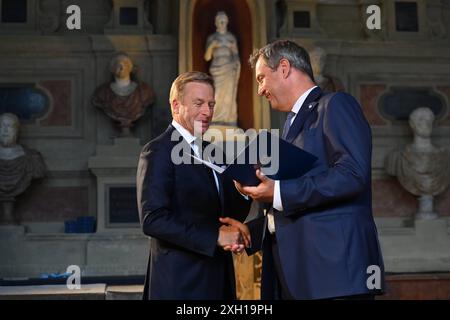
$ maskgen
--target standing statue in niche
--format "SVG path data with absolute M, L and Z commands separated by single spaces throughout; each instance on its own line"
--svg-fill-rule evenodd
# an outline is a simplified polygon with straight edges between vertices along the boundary
M 330 92 L 343 91 L 345 90 L 343 85 L 337 78 L 330 76 L 324 75 L 323 72 L 326 62 L 327 55 L 324 49 L 318 47 L 314 47 L 310 52 L 310 56 L 311 64 L 313 71 L 314 78 L 316 83 L 322 90 Z
M 213 78 L 215 83 L 215 95 L 216 105 L 213 118 L 212 123 L 237 126 L 237 104 L 236 99 L 241 67 L 236 39 L 234 35 L 227 31 L 228 17 L 224 11 L 219 11 L 215 18 L 216 32 L 208 37 L 206 45 L 206 51 L 204 57 L 206 61 L 212 60 L 209 71 Z
M 14 204 L 16 196 L 21 194 L 31 185 L 31 180 L 44 177 L 45 173 L 45 165 L 41 155 L 38 151 L 27 148 L 17 143 L 20 124 L 18 117 L 11 113 L 5 113 L 0 116 L 0 202 L 3 214 L 2 222 L 9 224 L 18 224 L 18 219 L 14 215 Z
M 152 104 L 154 100 L 154 93 L 150 86 L 143 82 L 139 82 L 135 81 L 135 73 L 133 63 L 128 55 L 122 53 L 117 55 L 111 60 L 110 67 L 110 71 L 113 77 L 113 81 L 103 84 L 96 89 L 92 99 L 92 104 L 105 112 L 109 117 L 118 122 L 119 126 L 122 131 L 122 136 L 131 136 L 130 129 L 134 124 L 135 121 L 142 117 L 146 110 L 146 108 Z
M 414 134 L 414 138 L 413 143 L 408 145 L 402 150 L 393 151 L 387 158 L 386 163 L 386 169 L 387 173 L 397 177 L 401 185 L 409 192 L 416 196 L 419 196 L 419 210 L 417 214 L 417 219 L 432 219 L 437 218 L 437 214 L 433 211 L 433 197 L 441 193 L 446 189 L 450 182 L 450 159 L 447 150 L 433 145 L 431 139 L 434 118 L 434 114 L 430 108 L 419 108 L 410 113 L 409 122 Z

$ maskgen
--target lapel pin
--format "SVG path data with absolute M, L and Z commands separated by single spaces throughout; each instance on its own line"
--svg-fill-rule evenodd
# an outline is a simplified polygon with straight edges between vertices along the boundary
M 307 107 L 310 109 L 314 106 L 311 104 Z

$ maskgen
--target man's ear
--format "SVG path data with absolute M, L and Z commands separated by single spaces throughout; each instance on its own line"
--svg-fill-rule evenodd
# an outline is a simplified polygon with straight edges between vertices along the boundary
M 287 78 L 290 73 L 291 65 L 290 67 L 290 62 L 286 59 L 282 58 L 284 59 L 281 59 L 279 64 L 279 68 L 281 68 L 281 73 L 282 71 L 283 78 Z
M 177 99 L 173 99 L 172 103 L 171 101 L 171 105 L 172 113 L 175 114 L 179 114 L 180 103 L 179 102 Z

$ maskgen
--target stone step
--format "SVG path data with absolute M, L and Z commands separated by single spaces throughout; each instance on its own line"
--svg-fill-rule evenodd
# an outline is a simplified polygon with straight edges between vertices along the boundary
M 49 285 L 27 286 L 0 286 L 0 300 L 106 300 L 140 300 L 143 292 L 143 285 L 139 285 L 107 286 L 106 284 L 88 284 L 84 285 L 81 285 L 81 289 L 69 290 L 66 285 Z
M 143 289 L 143 285 L 131 285 L 129 286 L 109 286 L 107 287 L 106 296 L 106 300 L 141 300 L 142 298 Z
M 69 290 L 66 285 L 50 285 L 28 286 L 4 286 L 0 287 L 0 299 L 5 300 L 80 300 L 101 300 L 105 299 L 106 284 L 89 284 L 87 285 L 82 285 L 79 290 Z

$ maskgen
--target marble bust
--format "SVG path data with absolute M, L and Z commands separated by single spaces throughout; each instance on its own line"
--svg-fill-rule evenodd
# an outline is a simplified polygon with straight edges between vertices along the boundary
M 316 84 L 323 90 L 330 92 L 343 91 L 345 90 L 343 84 L 335 77 L 324 75 L 323 72 L 326 64 L 327 54 L 323 48 L 319 47 L 314 47 L 310 52 L 310 60 Z
M 13 216 L 14 202 L 16 197 L 24 192 L 30 186 L 32 179 L 42 178 L 45 174 L 45 165 L 40 153 L 35 150 L 30 149 L 17 143 L 18 136 L 20 125 L 19 119 L 16 115 L 9 113 L 5 113 L 0 116 L 0 201 L 4 217 L 2 220 L 7 223 L 17 223 L 17 219 Z
M 127 136 L 131 135 L 130 130 L 136 120 L 143 116 L 146 110 L 154 101 L 154 93 L 150 86 L 144 82 L 139 82 L 135 81 L 135 74 L 133 62 L 129 56 L 123 53 L 114 56 L 110 63 L 110 70 L 113 80 L 98 87 L 95 92 L 92 98 L 92 104 L 102 110 L 111 118 L 117 122 L 122 131 L 122 135 Z
M 217 124 L 237 126 L 237 104 L 236 100 L 241 67 L 236 37 L 231 32 L 227 31 L 228 17 L 225 12 L 219 11 L 215 18 L 216 32 L 210 35 L 207 39 L 204 57 L 206 61 L 211 61 L 209 71 L 214 80 L 215 86 L 215 96 L 216 104 L 212 121 Z
M 433 208 L 433 197 L 443 192 L 448 186 L 450 182 L 450 159 L 447 150 L 433 145 L 431 140 L 434 118 L 434 114 L 430 108 L 418 108 L 411 113 L 409 119 L 409 124 L 414 134 L 414 138 L 413 142 L 402 149 L 393 152 L 386 158 L 386 170 L 388 174 L 396 176 L 401 185 L 410 193 L 419 197 L 419 209 L 417 218 L 422 219 L 432 219 L 438 217 Z

